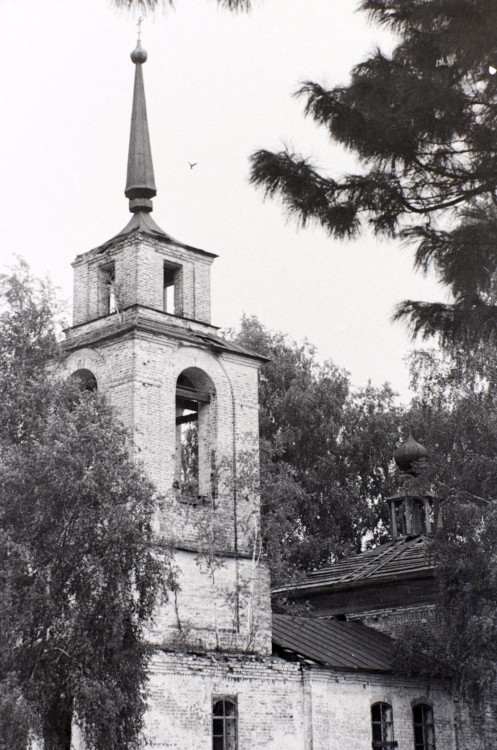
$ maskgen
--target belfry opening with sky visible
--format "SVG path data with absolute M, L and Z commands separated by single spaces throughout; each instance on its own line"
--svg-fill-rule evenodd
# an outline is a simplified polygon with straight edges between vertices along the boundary
M 158 611 L 148 634 L 154 649 L 150 663 L 149 698 L 146 731 L 147 747 L 159 750 L 314 750 L 365 749 L 474 750 L 474 736 L 467 708 L 455 702 L 447 679 L 425 675 L 423 666 L 408 676 L 394 672 L 395 630 L 401 620 L 431 628 L 433 608 L 433 574 L 426 556 L 426 537 L 430 533 L 431 497 L 390 497 L 395 538 L 380 548 L 311 574 L 308 578 L 275 593 L 313 606 L 272 614 L 269 575 L 261 552 L 259 499 L 254 484 L 242 485 L 247 474 L 256 475 L 258 456 L 258 373 L 263 357 L 221 338 L 210 318 L 210 270 L 216 254 L 173 239 L 151 218 L 156 189 L 149 134 L 142 69 L 148 57 L 140 42 L 131 55 L 135 73 L 126 191 L 132 218 L 116 236 L 74 260 L 74 321 L 64 340 L 67 373 L 78 376 L 85 387 L 103 392 L 134 439 L 134 450 L 163 499 L 155 520 L 156 548 L 173 545 L 180 588 Z

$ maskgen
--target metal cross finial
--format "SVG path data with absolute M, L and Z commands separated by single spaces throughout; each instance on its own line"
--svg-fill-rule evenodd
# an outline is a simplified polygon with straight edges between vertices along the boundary
M 143 16 L 138 19 L 137 25 L 138 31 L 138 41 L 141 41 L 141 34 L 142 28 L 141 30 L 141 25 L 144 20 Z

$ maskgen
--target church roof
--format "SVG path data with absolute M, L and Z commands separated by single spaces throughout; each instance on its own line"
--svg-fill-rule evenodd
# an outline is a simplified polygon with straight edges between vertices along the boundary
M 370 583 L 384 582 L 423 575 L 433 575 L 433 565 L 427 547 L 427 538 L 423 536 L 404 537 L 388 542 L 368 551 L 358 554 L 312 572 L 302 581 L 287 585 L 276 589 L 274 593 L 295 592 L 309 592 L 322 589 L 340 589 L 363 585 Z
M 395 640 L 385 634 L 359 623 L 339 621 L 333 619 L 274 614 L 272 623 L 273 643 L 282 656 L 287 655 L 311 660 L 324 666 L 342 670 L 391 672 L 394 668 L 396 644 Z M 420 660 L 420 671 L 423 664 Z
M 174 245 L 201 255 L 213 258 L 219 257 L 216 254 L 184 243 L 174 238 L 157 225 L 155 221 L 149 213 L 141 212 L 134 213 L 127 225 L 116 235 L 93 251 L 97 254 L 104 252 L 108 247 L 117 241 L 131 235 L 136 232 L 144 234 L 154 238 L 163 240 L 167 244 Z

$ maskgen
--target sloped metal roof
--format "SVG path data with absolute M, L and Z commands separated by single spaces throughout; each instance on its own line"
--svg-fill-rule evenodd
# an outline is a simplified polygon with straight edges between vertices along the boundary
M 302 581 L 276 589 L 275 592 L 294 591 L 302 589 L 327 588 L 341 588 L 374 582 L 407 578 L 419 575 L 431 575 L 433 571 L 433 565 L 428 550 L 426 537 L 422 536 L 405 537 L 383 544 L 376 548 L 359 554 L 312 572 Z
M 263 361 L 269 361 L 269 357 L 258 353 L 229 340 L 224 339 L 214 334 L 209 333 L 207 334 L 197 333 L 196 336 L 203 342 L 209 346 L 219 351 L 224 351 L 239 354 Z
M 174 238 L 163 230 L 158 225 L 149 213 L 141 212 L 136 212 L 131 218 L 126 226 L 120 232 L 104 243 L 90 252 L 97 254 L 102 253 L 111 245 L 135 232 L 140 232 L 147 235 L 164 240 L 168 245 L 174 245 L 201 255 L 213 258 L 218 258 L 216 254 L 184 243 Z
M 355 622 L 346 622 L 322 618 L 273 614 L 273 642 L 278 649 L 291 653 L 296 656 L 306 658 L 328 667 L 342 670 L 391 672 L 394 666 L 395 640 L 376 630 Z

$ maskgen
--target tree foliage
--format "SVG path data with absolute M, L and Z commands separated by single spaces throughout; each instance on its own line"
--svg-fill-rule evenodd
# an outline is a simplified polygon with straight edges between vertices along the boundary
M 259 389 L 260 411 L 262 520 L 266 548 L 274 583 L 286 580 L 315 566 L 360 550 L 366 534 L 378 540 L 384 532 L 384 509 L 379 499 L 391 484 L 392 455 L 399 431 L 401 411 L 395 405 L 394 394 L 388 386 L 352 390 L 347 373 L 330 362 L 319 364 L 314 347 L 307 342 L 298 345 L 282 334 L 269 331 L 255 318 L 243 318 L 240 329 L 235 335 L 238 343 L 270 358 L 261 368 Z
M 437 334 L 443 346 L 448 349 L 455 343 L 469 351 L 478 348 L 481 341 L 493 342 L 497 341 L 497 300 L 495 287 L 497 268 L 497 209 L 495 205 L 486 206 L 481 203 L 476 203 L 459 211 L 460 220 L 452 230 L 442 230 L 429 226 L 413 228 L 403 233 L 418 242 L 415 263 L 417 268 L 426 272 L 430 266 L 434 268 L 443 284 L 451 290 L 453 303 L 437 303 L 408 300 L 399 305 L 394 319 L 408 321 L 414 335 L 427 339 Z
M 114 4 L 119 8 L 136 9 L 140 11 L 152 11 L 162 6 L 168 5 L 173 6 L 175 5 L 174 0 L 113 0 Z M 251 7 L 251 0 L 216 0 L 219 7 L 234 11 L 249 11 Z
M 443 353 L 427 350 L 412 354 L 411 375 L 414 398 L 409 406 L 397 406 L 389 386 L 353 390 L 346 373 L 330 363 L 318 364 L 314 348 L 308 343 L 298 345 L 281 334 L 270 332 L 255 318 L 243 318 L 236 341 L 272 359 L 261 367 L 260 396 L 262 524 L 265 548 L 274 584 L 283 583 L 314 567 L 360 550 L 365 541 L 375 544 L 387 538 L 386 498 L 408 481 L 411 491 L 417 487 L 422 495 L 428 487 L 443 504 L 443 524 L 430 539 L 429 550 L 436 571 L 439 593 L 436 621 L 426 632 L 416 625 L 399 646 L 400 664 L 405 668 L 409 653 L 416 657 L 420 649 L 429 652 L 435 673 L 450 675 L 465 698 L 481 702 L 491 694 L 497 675 L 497 560 L 495 549 L 497 526 L 497 356 L 493 344 Z M 429 451 L 429 461 L 415 478 L 403 476 L 393 466 L 392 453 L 410 429 Z
M 155 506 L 155 490 L 129 455 L 129 439 L 100 395 L 82 392 L 75 380 L 62 378 L 54 359 L 57 348 L 53 295 L 47 285 L 34 282 L 24 264 L 10 276 L 2 278 L 2 307 L 0 319 L 0 592 L 2 607 L 0 611 L 0 747 L 25 749 L 28 735 L 38 735 L 46 750 L 69 750 L 73 722 L 79 724 L 89 750 L 138 747 L 145 707 L 145 686 L 148 652 L 143 631 L 168 577 L 167 560 L 153 553 L 151 521 Z
M 451 675 L 464 696 L 480 703 L 493 694 L 497 673 L 497 559 L 495 549 L 497 533 L 497 375 L 495 348 L 484 345 L 468 357 L 466 351 L 444 355 L 431 351 L 417 353 L 411 363 L 416 394 L 408 417 L 429 450 L 430 460 L 419 479 L 425 487 L 429 485 L 442 503 L 443 525 L 430 542 L 430 549 L 437 572 L 439 595 L 436 623 L 427 636 L 418 630 L 411 632 L 406 642 L 411 650 L 421 648 L 431 654 L 438 670 L 442 667 L 445 674 Z
M 308 159 L 287 150 L 275 154 L 262 149 L 252 156 L 252 182 L 264 189 L 267 195 L 280 197 L 290 213 L 304 226 L 313 221 L 323 226 L 333 237 L 355 237 L 366 223 L 378 234 L 399 235 L 418 243 L 417 267 L 433 267 L 455 295 L 454 304 L 433 305 L 407 301 L 396 314 L 411 323 L 413 332 L 427 336 L 441 332 L 444 343 L 458 341 L 470 335 L 481 339 L 494 331 L 496 315 L 493 300 L 487 300 L 488 278 L 484 274 L 485 267 L 492 272 L 496 251 L 486 241 L 495 231 L 495 207 L 497 183 L 497 76 L 489 75 L 489 63 L 496 64 L 497 36 L 497 5 L 483 0 L 362 0 L 359 8 L 376 22 L 392 30 L 398 41 L 391 55 L 377 50 L 352 70 L 349 84 L 328 89 L 308 80 L 297 93 L 306 100 L 305 114 L 327 129 L 332 140 L 357 154 L 362 170 L 336 179 L 317 170 Z M 477 238 L 481 247 L 465 270 L 469 289 L 461 297 L 460 280 L 446 271 L 464 268 L 471 240 Z M 448 209 L 458 225 L 454 231 L 440 232 L 439 219 L 447 220 Z

